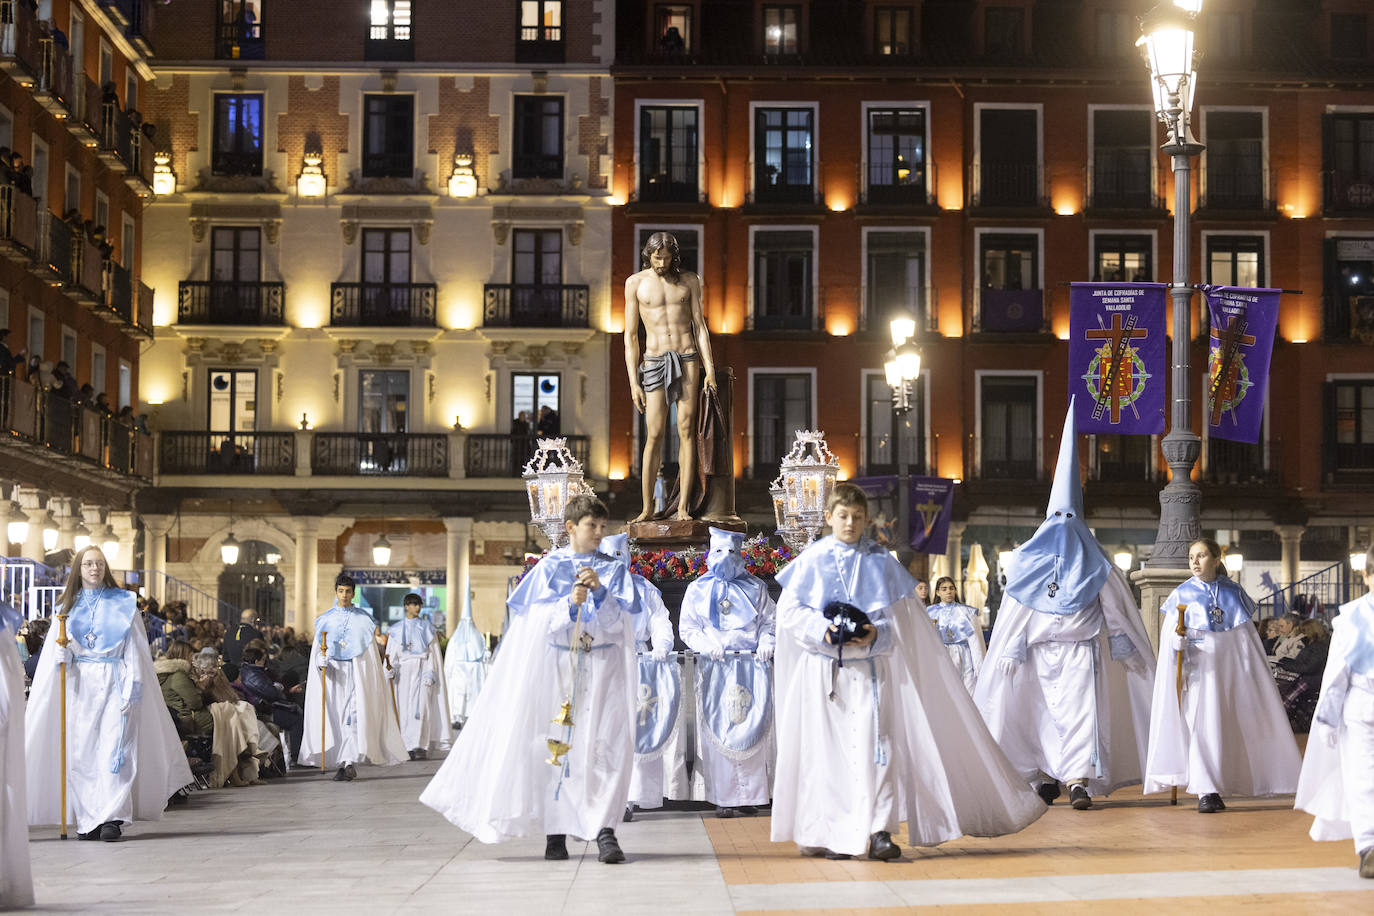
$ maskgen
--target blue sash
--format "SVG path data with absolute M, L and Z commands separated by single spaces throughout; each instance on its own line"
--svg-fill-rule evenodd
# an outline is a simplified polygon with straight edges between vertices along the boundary
M 698 721 L 704 735 L 714 748 L 729 758 L 739 760 L 751 756 L 768 735 L 772 725 L 772 671 L 770 666 L 751 655 L 733 655 L 717 661 L 698 655 L 697 680 Z
M 658 661 L 647 655 L 639 655 L 638 660 L 638 682 L 636 706 L 636 758 L 644 760 L 654 760 L 661 756 L 678 720 L 682 695 L 682 678 L 679 663 L 673 656 Z

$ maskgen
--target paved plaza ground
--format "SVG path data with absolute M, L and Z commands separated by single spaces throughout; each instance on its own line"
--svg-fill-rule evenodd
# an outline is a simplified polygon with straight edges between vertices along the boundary
M 905 851 L 899 863 L 802 859 L 791 844 L 770 844 L 767 817 L 723 821 L 691 811 L 645 812 L 618 830 L 629 861 L 618 867 L 598 864 L 595 847 L 570 843 L 571 861 L 546 863 L 542 836 L 493 847 L 477 843 L 415 800 L 439 763 L 429 760 L 386 769 L 364 767 L 352 784 L 338 784 L 316 775 L 298 775 L 260 787 L 199 792 L 159 822 L 134 824 L 120 845 L 57 840 L 55 828 L 30 831 L 38 911 L 125 914 L 192 913 L 293 914 L 486 913 L 709 913 L 758 912 L 897 913 L 920 907 L 935 912 L 1039 914 L 1112 913 L 1374 913 L 1374 881 L 1358 879 L 1351 843 L 1315 844 L 1306 837 L 1311 818 L 1291 810 L 1291 798 L 1232 802 L 1222 815 L 1199 816 L 1192 805 L 1123 790 L 1091 812 L 1074 812 L 1061 803 L 1021 834 L 998 839 L 966 839 L 935 848 Z

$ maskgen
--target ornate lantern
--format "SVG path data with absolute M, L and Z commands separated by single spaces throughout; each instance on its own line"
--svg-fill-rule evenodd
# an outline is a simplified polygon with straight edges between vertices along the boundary
M 560 438 L 538 439 L 538 448 L 523 469 L 532 520 L 543 532 L 555 548 L 567 541 L 563 515 L 567 501 L 574 496 L 593 493 L 584 481 L 582 466 L 567 448 L 567 438 Z
M 824 527 L 825 507 L 839 472 L 839 461 L 829 450 L 822 431 L 798 430 L 792 449 L 782 458 L 780 479 L 782 483 L 784 508 L 787 520 L 798 530 L 802 549 L 818 536 Z
M 797 523 L 795 513 L 789 509 L 784 478 L 780 475 L 770 486 L 769 491 L 773 503 L 777 533 L 794 553 L 800 552 L 809 542 L 809 538 Z

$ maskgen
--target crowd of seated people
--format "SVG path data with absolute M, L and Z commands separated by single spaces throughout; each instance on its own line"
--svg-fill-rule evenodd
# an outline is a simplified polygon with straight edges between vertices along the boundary
M 1259 634 L 1265 649 L 1270 667 L 1294 732 L 1302 734 L 1309 731 L 1320 690 L 1330 642 L 1330 629 L 1322 619 L 1305 618 L 1294 612 L 1280 617 L 1257 620 Z

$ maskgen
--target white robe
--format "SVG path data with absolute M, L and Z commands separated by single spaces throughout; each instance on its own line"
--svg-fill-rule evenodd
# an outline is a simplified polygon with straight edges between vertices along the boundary
M 702 718 L 698 701 L 693 797 L 720 806 L 729 807 L 766 805 L 770 797 L 769 771 L 773 742 L 762 739 L 751 754 L 736 759 L 721 753 L 703 734 Z M 690 602 L 685 595 L 679 618 L 679 633 L 684 643 L 698 655 L 709 655 L 717 649 L 727 652 L 756 652 L 760 646 L 772 647 L 775 641 L 775 604 L 765 589 L 760 589 L 761 599 L 753 618 L 744 627 L 724 628 L 713 626 L 709 617 L 709 601 Z M 706 580 L 698 580 L 688 587 L 689 594 L 699 583 L 707 587 Z M 699 691 L 702 682 L 698 678 L 696 685 Z
M 957 605 L 965 609 L 965 614 L 973 627 L 973 633 L 965 640 L 954 643 L 946 643 L 945 647 L 948 655 L 958 671 L 969 693 L 973 694 L 986 651 L 983 639 L 979 613 L 974 607 L 966 605 Z M 941 604 L 927 605 L 927 613 L 937 615 L 931 617 L 931 621 L 938 626 L 937 613 L 941 608 Z
M 1212 794 L 1254 796 L 1291 793 L 1295 790 L 1301 763 L 1300 755 L 1255 627 L 1247 622 L 1224 631 L 1188 629 L 1184 655 L 1185 683 L 1182 712 L 1176 690 L 1177 653 L 1163 648 L 1157 661 L 1144 792 L 1148 794 L 1177 786 L 1194 795 Z M 1167 647 L 1177 624 L 1177 591 L 1166 599 L 1160 646 Z
M 406 623 L 397 621 L 389 630 L 386 651 L 392 670 L 391 686 L 399 716 L 402 739 L 407 749 L 435 752 L 447 749 L 454 739 L 447 702 L 447 687 L 437 639 L 433 630 L 423 618 L 417 618 L 408 625 L 414 627 L 427 626 L 430 637 L 429 644 L 423 649 L 416 640 L 406 650 L 404 638 Z M 426 674 L 432 675 L 433 682 L 427 686 L 424 682 Z
M 590 840 L 603 828 L 614 828 L 623 815 L 628 799 L 634 748 L 633 727 L 635 688 L 632 616 L 609 594 L 583 630 L 595 648 L 577 653 L 575 687 L 571 672 L 572 654 L 567 647 L 573 630 L 568 599 L 551 595 L 511 618 L 480 698 L 441 767 L 419 799 L 484 844 L 534 834 L 564 834 Z M 573 702 L 571 731 L 551 723 L 571 689 Z M 548 739 L 571 744 L 561 766 L 552 766 Z
M 857 658 L 834 671 L 836 700 L 829 700 L 833 665 L 828 657 L 808 649 L 796 634 L 821 614 L 785 591 L 779 609 L 777 704 L 777 772 L 774 785 L 771 838 L 857 856 L 866 852 L 871 833 L 894 829 L 906 820 L 910 844 L 932 846 L 966 835 L 997 836 L 1019 831 L 1044 814 L 1045 806 L 1015 771 L 992 738 L 917 599 L 906 599 L 885 609 L 893 634 L 893 651 L 868 661 Z M 875 763 L 875 727 L 886 757 L 886 764 Z M 875 724 L 874 691 L 878 692 Z
M 460 725 L 468 719 L 482 690 L 491 660 L 484 638 L 477 632 L 470 616 L 465 616 L 459 623 L 445 650 L 444 659 L 444 670 L 449 714 L 452 722 Z
M 83 648 L 74 639 L 69 646 L 77 660 L 67 666 L 66 696 L 69 824 L 74 822 L 77 832 L 86 833 L 108 822 L 160 819 L 170 796 L 194 781 L 169 711 L 162 701 L 144 628 L 136 615 L 116 655 L 123 661 L 107 663 L 80 660 Z M 58 627 L 56 620 L 47 635 L 30 694 L 25 733 L 29 823 L 35 825 L 58 824 L 61 818 L 61 776 Z M 126 721 L 121 712 L 121 693 L 128 678 L 135 678 L 141 686 L 142 697 L 133 704 Z M 117 773 L 110 772 L 114 757 L 121 745 L 127 758 Z
M 1356 628 L 1374 628 L 1374 595 L 1369 594 L 1342 607 L 1336 619 L 1319 698 L 1297 788 L 1295 807 L 1315 816 L 1309 835 L 1315 841 L 1353 840 L 1357 855 L 1374 846 L 1374 675 L 1356 673 L 1348 667 L 1346 653 L 1356 639 Z M 1329 743 L 1334 734 L 1335 748 Z
M 1005 595 L 974 696 L 989 729 L 1018 771 L 1030 783 L 1042 782 L 1045 775 L 1059 782 L 1087 778 L 1090 795 L 1101 796 L 1142 781 L 1147 749 L 1154 653 L 1124 575 L 1113 568 L 1093 605 L 1073 615 L 1042 614 Z M 1111 660 L 1110 635 L 1126 636 L 1139 661 Z M 1018 657 L 1025 657 L 1009 677 L 998 669 L 1001 657 Z M 1074 630 L 1068 642 L 1052 639 L 1057 625 Z
M 304 766 L 322 766 L 327 769 L 353 764 L 395 765 L 408 758 L 379 652 L 375 644 L 369 644 L 353 659 L 329 658 L 322 699 L 319 638 L 318 626 L 310 652 L 299 763 Z
M 657 808 L 662 806 L 664 798 L 679 800 L 690 797 L 690 788 L 686 767 L 686 704 L 689 698 L 687 665 L 683 664 L 680 670 L 683 686 L 681 707 L 678 711 L 673 731 L 659 754 L 646 758 L 636 753 L 630 784 L 630 802 L 641 808 Z M 642 607 L 635 617 L 636 645 L 638 653 L 646 653 L 650 639 L 654 648 L 665 647 L 671 653 L 675 643 L 670 615 L 657 588 L 650 585 L 637 593 Z
M 25 719 L 24 672 L 13 633 L 0 624 L 0 794 L 0 863 L 0 909 L 24 907 L 34 903 L 27 825 L 24 727 Z

